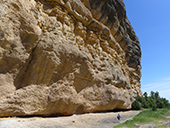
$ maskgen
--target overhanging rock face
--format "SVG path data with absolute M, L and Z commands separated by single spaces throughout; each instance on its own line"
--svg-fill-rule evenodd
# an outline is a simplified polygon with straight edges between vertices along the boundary
M 0 3 L 0 116 L 16 116 L 39 115 L 47 116 L 50 115 L 70 115 L 76 113 L 81 113 L 103 111 L 117 109 L 131 109 L 132 98 L 137 94 L 141 95 L 140 85 L 141 69 L 140 61 L 141 57 L 141 53 L 139 41 L 127 18 L 123 0 L 1 0 Z

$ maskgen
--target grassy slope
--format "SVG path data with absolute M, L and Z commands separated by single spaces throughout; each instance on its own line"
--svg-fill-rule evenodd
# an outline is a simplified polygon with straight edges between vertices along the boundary
M 113 127 L 116 128 L 120 128 L 124 126 L 126 126 L 130 128 L 134 128 L 135 126 L 135 124 L 144 124 L 159 123 L 160 120 L 165 120 L 166 118 L 166 116 L 170 116 L 170 110 L 168 109 L 157 109 L 157 111 L 153 111 L 150 109 L 146 109 L 148 110 L 143 110 L 142 112 L 135 116 L 134 116 L 132 120 L 129 120 L 123 123 Z

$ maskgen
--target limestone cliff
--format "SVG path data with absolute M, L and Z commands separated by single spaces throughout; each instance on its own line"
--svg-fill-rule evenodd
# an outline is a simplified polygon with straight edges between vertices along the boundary
M 15 116 L 42 115 L 46 116 L 51 115 L 70 115 L 76 113 L 81 113 L 101 111 L 116 109 L 131 109 L 132 98 L 137 94 L 141 94 L 140 86 L 141 68 L 140 64 L 141 54 L 139 41 L 131 25 L 127 18 L 126 13 L 125 6 L 122 0 L 1 0 L 0 3 L 0 116 Z

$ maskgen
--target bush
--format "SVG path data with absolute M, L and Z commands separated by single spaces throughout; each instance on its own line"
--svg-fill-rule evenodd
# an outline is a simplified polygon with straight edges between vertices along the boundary
M 170 105 L 168 100 L 165 98 L 161 98 L 160 100 L 162 101 L 165 106 L 165 107 L 169 108 Z
M 142 104 L 142 108 L 149 108 L 151 106 L 149 106 L 147 101 L 146 101 Z
M 157 109 L 156 105 L 154 104 L 152 107 L 152 111 L 156 111 Z
M 148 103 L 151 109 L 153 106 L 155 106 L 155 101 L 156 103 L 155 99 L 150 98 L 148 101 Z
M 141 110 L 141 106 L 140 101 L 139 103 L 136 99 L 132 104 L 132 109 L 135 110 Z
M 156 107 L 159 108 L 165 108 L 166 107 L 164 103 L 165 102 L 160 101 L 162 100 L 157 100 L 156 103 Z

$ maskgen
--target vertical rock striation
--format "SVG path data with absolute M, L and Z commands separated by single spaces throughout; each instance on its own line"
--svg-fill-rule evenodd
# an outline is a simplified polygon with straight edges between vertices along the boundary
M 103 111 L 118 109 L 130 109 L 133 97 L 138 94 L 141 95 L 140 85 L 141 69 L 140 61 L 141 57 L 140 43 L 126 15 L 125 5 L 122 0 L 1 0 L 0 5 L 0 116 L 16 116 L 39 115 L 47 116 L 50 115 L 71 115 L 75 113 L 81 113 Z

